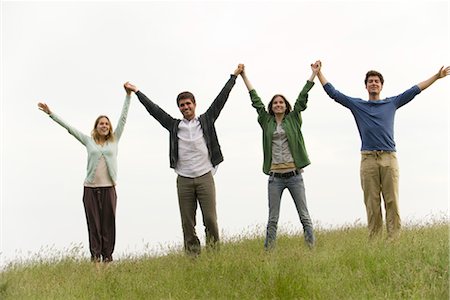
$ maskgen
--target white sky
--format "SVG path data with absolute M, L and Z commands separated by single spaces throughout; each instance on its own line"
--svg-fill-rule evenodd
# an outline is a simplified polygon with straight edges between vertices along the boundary
M 371 69 L 380 71 L 386 77 L 382 97 L 396 95 L 437 72 L 440 66 L 450 64 L 449 1 L 388 1 L 268 2 L 244 1 L 222 2 L 3 2 L 1 16 L 1 244 L 0 263 L 34 253 L 67 249 L 80 244 L 88 256 L 87 228 L 82 202 L 82 186 L 85 175 L 87 152 L 79 142 L 37 108 L 37 101 L 47 102 L 52 110 L 81 131 L 89 133 L 96 117 L 105 113 L 116 126 L 124 98 L 123 83 L 129 80 L 174 117 L 181 117 L 174 98 L 180 91 L 189 90 L 197 97 L 197 114 L 205 111 L 239 63 L 244 63 L 250 80 L 266 104 L 275 93 L 282 93 L 293 103 L 311 72 L 309 65 L 317 59 L 322 59 L 324 76 L 346 95 L 367 98 L 363 80 L 366 72 Z M 119 149 L 119 158 L 116 257 L 182 243 L 182 234 L 175 186 L 176 174 L 169 167 L 168 133 L 147 112 L 134 95 Z M 309 211 L 314 222 L 321 227 L 339 226 L 356 222 L 367 223 L 359 180 L 360 140 L 353 117 L 347 109 L 329 99 L 317 80 L 310 93 L 308 109 L 303 113 L 303 132 L 312 164 L 304 172 Z M 394 128 L 400 167 L 400 211 L 404 222 L 425 222 L 437 216 L 448 215 L 449 151 L 448 145 L 450 80 L 446 78 L 436 83 L 398 111 Z M 267 216 L 267 178 L 262 172 L 262 136 L 243 79 L 239 78 L 216 125 L 225 159 L 216 175 L 218 222 L 224 238 L 250 232 L 263 234 Z M 302 230 L 290 194 L 285 190 L 281 206 L 280 226 L 290 230 Z M 197 231 L 202 238 L 204 230 L 199 209 Z

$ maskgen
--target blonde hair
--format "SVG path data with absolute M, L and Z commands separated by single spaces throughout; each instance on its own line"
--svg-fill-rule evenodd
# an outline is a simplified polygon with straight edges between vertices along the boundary
M 99 142 L 100 141 L 98 132 L 97 132 L 96 128 L 100 120 L 100 119 L 105 118 L 108 120 L 109 126 L 109 132 L 107 136 L 106 137 L 106 141 L 111 141 L 112 143 L 115 139 L 113 128 L 113 127 L 108 117 L 104 115 L 100 115 L 95 121 L 93 130 L 91 131 L 91 135 L 93 139 L 97 142 Z

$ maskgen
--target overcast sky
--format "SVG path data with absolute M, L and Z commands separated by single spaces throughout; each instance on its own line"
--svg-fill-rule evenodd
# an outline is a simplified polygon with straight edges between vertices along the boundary
M 310 63 L 322 59 L 324 76 L 338 89 L 348 95 L 367 98 L 363 79 L 369 69 L 379 70 L 386 78 L 381 98 L 395 95 L 428 78 L 450 62 L 449 1 L 326 1 L 320 1 L 144 2 L 18 2 L 2 1 L 1 30 L 1 263 L 40 252 L 64 251 L 80 244 L 84 255 L 88 256 L 88 234 L 82 200 L 83 183 L 86 173 L 87 151 L 76 139 L 37 108 L 37 101 L 46 102 L 54 112 L 88 135 L 98 114 L 106 114 L 116 126 L 124 98 L 123 82 L 130 81 L 174 117 L 181 117 L 174 100 L 179 92 L 189 90 L 197 97 L 197 114 L 205 111 L 239 63 L 244 63 L 249 78 L 266 105 L 274 94 L 282 93 L 293 103 L 311 72 Z M 147 112 L 133 94 L 125 130 L 119 145 L 119 157 L 116 258 L 169 245 L 181 246 L 182 234 L 176 192 L 176 174 L 169 167 L 169 134 Z M 329 99 L 317 79 L 310 93 L 308 107 L 303 113 L 303 134 L 312 164 L 305 169 L 304 177 L 310 214 L 317 228 L 337 227 L 356 222 L 367 224 L 359 177 L 360 141 L 355 122 L 349 110 Z M 450 77 L 437 82 L 396 113 L 395 133 L 400 169 L 400 211 L 403 222 L 427 222 L 434 218 L 448 215 Z M 224 239 L 247 233 L 263 234 L 267 219 L 267 176 L 262 173 L 262 135 L 243 80 L 239 78 L 216 124 L 225 159 L 215 175 L 219 226 Z M 280 226 L 285 230 L 302 231 L 291 196 L 286 190 L 282 200 Z M 197 231 L 203 239 L 204 231 L 199 210 Z

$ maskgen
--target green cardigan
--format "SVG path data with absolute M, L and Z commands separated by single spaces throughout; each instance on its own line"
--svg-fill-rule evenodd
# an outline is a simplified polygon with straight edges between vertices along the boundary
M 118 143 L 121 137 L 127 117 L 130 101 L 130 96 L 127 95 L 125 99 L 120 118 L 115 131 L 114 130 L 115 140 L 112 142 L 107 142 L 104 146 L 98 145 L 92 137 L 84 134 L 71 126 L 54 113 L 51 113 L 50 116 L 52 119 L 63 127 L 86 147 L 88 155 L 87 168 L 87 174 L 85 182 L 92 183 L 94 179 L 96 169 L 100 158 L 103 154 L 109 174 L 114 184 L 116 184 L 117 174 L 117 163 Z
M 300 93 L 291 112 L 286 115 L 282 122 L 282 127 L 286 133 L 290 150 L 295 164 L 298 169 L 303 168 L 310 164 L 301 130 L 302 120 L 301 115 L 301 111 L 305 110 L 307 106 L 308 94 L 309 90 L 313 87 L 314 82 L 308 81 L 307 82 Z M 255 90 L 251 90 L 250 94 L 252 105 L 258 112 L 258 121 L 263 131 L 263 151 L 264 155 L 263 170 L 264 174 L 269 174 L 272 161 L 272 142 L 273 134 L 276 129 L 276 122 L 275 117 L 271 115 L 267 112 L 263 103 Z

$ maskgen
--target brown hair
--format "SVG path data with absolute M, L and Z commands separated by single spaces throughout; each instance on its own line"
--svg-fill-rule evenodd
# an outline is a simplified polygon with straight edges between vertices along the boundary
M 375 76 L 379 77 L 381 84 L 384 84 L 384 79 L 381 73 L 378 72 L 373 70 L 371 70 L 366 73 L 366 76 L 364 82 L 366 86 L 367 84 L 368 78 L 371 76 Z
M 100 115 L 95 121 L 93 129 L 91 132 L 91 136 L 97 143 L 100 139 L 99 140 L 99 135 L 96 129 L 97 126 L 100 120 L 100 119 L 105 118 L 108 120 L 109 126 L 109 132 L 107 136 L 106 137 L 106 141 L 110 141 L 113 142 L 115 138 L 113 130 L 113 127 L 108 117 L 104 115 Z
M 178 95 L 176 101 L 177 99 L 177 106 L 179 106 L 179 104 L 180 100 L 189 99 L 191 99 L 194 104 L 196 103 L 194 95 L 191 92 L 185 91 L 183 92 Z
M 277 95 L 274 95 L 268 105 L 268 111 L 270 115 L 274 116 L 274 113 L 272 108 L 273 104 L 274 101 L 276 97 L 281 97 L 284 101 L 286 105 L 286 109 L 285 114 L 286 116 L 291 110 L 292 109 L 290 104 L 287 100 L 286 97 L 280 94 L 275 94 Z

